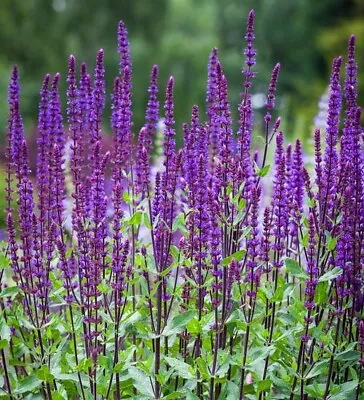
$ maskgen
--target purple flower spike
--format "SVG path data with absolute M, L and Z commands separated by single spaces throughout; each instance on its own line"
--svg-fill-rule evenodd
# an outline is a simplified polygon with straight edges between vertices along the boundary
M 358 86 L 357 72 L 358 68 L 355 58 L 355 36 L 353 35 L 349 38 L 348 51 L 348 61 L 346 65 L 345 90 L 346 112 L 345 124 L 341 141 L 341 148 L 340 154 L 341 162 L 346 163 L 352 159 L 353 148 L 355 139 L 355 122 L 357 106 Z
M 345 92 L 346 103 L 349 113 L 354 106 L 355 109 L 356 105 L 356 100 L 358 95 L 358 91 L 357 87 L 358 83 L 357 74 L 358 66 L 355 59 L 355 42 L 356 40 L 355 35 L 351 35 L 349 39 L 348 48 L 348 60 L 346 66 Z
M 105 104 L 105 85 L 104 76 L 105 72 L 104 67 L 104 53 L 103 49 L 100 49 L 97 55 L 96 62 L 94 78 L 94 82 L 92 104 L 91 123 L 92 121 L 92 143 L 94 143 L 101 140 L 101 128 L 102 114 Z
M 156 131 L 156 127 L 158 122 L 159 114 L 158 88 L 158 66 L 154 65 L 152 69 L 150 83 L 148 90 L 149 96 L 146 112 L 146 117 L 145 115 L 146 122 L 145 126 L 146 130 L 145 140 L 143 144 L 145 147 L 148 154 L 150 153 L 152 146 L 152 140 L 154 135 Z
M 246 43 L 246 47 L 244 51 L 244 55 L 246 56 L 245 65 L 246 63 L 247 68 L 243 70 L 243 74 L 245 77 L 245 83 L 244 85 L 247 90 L 251 85 L 251 80 L 255 77 L 255 73 L 252 69 L 256 62 L 255 55 L 256 57 L 256 51 L 253 46 L 255 38 L 254 32 L 255 14 L 254 10 L 251 10 L 248 15 L 247 22 L 247 29 L 245 37 Z
M 46 202 L 48 190 L 47 183 L 50 153 L 50 131 L 49 98 L 50 94 L 49 89 L 50 75 L 48 74 L 44 77 L 42 88 L 40 92 L 39 114 L 38 119 L 38 135 L 37 144 L 38 148 L 37 163 L 37 187 L 39 200 L 38 204 L 39 212 L 39 220 L 41 227 L 41 243 L 43 244 L 44 225 L 46 217 Z
M 14 112 L 15 104 L 19 105 L 20 87 L 18 69 L 16 65 L 13 68 L 10 78 L 10 81 L 8 89 L 8 97 L 9 117 L 7 127 L 6 138 L 7 136 L 5 156 L 6 160 L 6 170 L 7 174 L 6 179 L 6 192 L 7 212 L 10 213 L 12 209 L 12 196 L 13 192 L 12 185 L 12 171 L 13 167 L 12 150 L 12 138 L 13 126 L 15 119 Z
M 274 243 L 272 247 L 276 255 L 273 265 L 278 268 L 282 266 L 283 264 L 282 258 L 284 254 L 284 241 L 287 223 L 287 204 L 286 181 L 286 159 L 283 147 L 283 133 L 281 132 L 277 135 L 276 142 L 275 165 L 276 169 L 274 182 L 273 205 L 273 219 L 274 223 L 273 226 Z
M 217 74 L 216 70 L 218 61 L 218 48 L 213 48 L 209 58 L 208 69 L 208 78 L 206 94 L 207 93 L 206 99 L 207 107 L 207 113 L 209 120 L 211 120 L 213 111 L 213 105 L 216 100 L 217 92 Z
M 303 166 L 302 145 L 299 139 L 296 140 L 295 148 L 293 154 L 292 176 L 292 180 L 293 198 L 299 212 L 301 214 L 303 210 L 303 195 L 304 195 L 303 191 L 304 186 L 303 175 Z
M 19 103 L 17 101 L 14 103 L 14 107 L 12 115 L 11 130 L 10 138 L 11 140 L 11 158 L 13 163 L 17 170 L 21 167 L 21 148 L 24 138 L 24 129 L 22 117 L 20 113 L 19 107 Z
M 230 106 L 228 98 L 228 84 L 226 76 L 222 73 L 220 64 L 218 64 L 218 76 L 219 80 L 218 93 L 217 116 L 217 120 L 219 124 L 219 157 L 222 164 L 225 169 L 227 169 L 231 155 L 232 149 L 232 124 Z
M 270 80 L 267 99 L 265 104 L 267 111 L 268 115 L 275 106 L 275 100 L 276 94 L 277 82 L 280 70 L 280 65 L 278 62 L 273 69 Z
M 340 70 L 342 61 L 341 57 L 334 59 L 332 69 L 329 98 L 329 103 L 326 134 L 326 146 L 324 156 L 324 166 L 322 186 L 323 186 L 322 196 L 321 217 L 321 223 L 324 223 L 331 213 L 332 208 L 336 191 L 336 179 L 338 163 L 338 157 L 336 148 L 338 139 L 341 103 Z
M 10 78 L 10 81 L 8 89 L 8 102 L 10 114 L 11 115 L 13 108 L 14 110 L 15 103 L 19 103 L 20 90 L 20 86 L 18 69 L 17 65 L 14 65 Z
M 53 78 L 50 96 L 50 138 L 51 136 L 50 145 L 50 151 L 53 151 L 54 144 L 57 144 L 62 158 L 64 153 L 66 139 L 65 138 L 65 132 L 63 126 L 63 120 L 62 115 L 60 98 L 59 91 L 59 85 L 60 75 L 58 72 Z
M 125 67 L 131 68 L 132 67 L 130 54 L 130 46 L 128 38 L 128 31 L 123 21 L 120 21 L 118 27 L 118 52 L 120 57 L 119 68 L 120 75 L 123 75 Z
M 321 133 L 319 129 L 316 129 L 314 133 L 314 141 L 315 163 L 315 171 L 316 175 L 315 182 L 318 188 L 318 197 L 320 203 L 321 201 L 321 195 L 322 195 L 321 191 L 322 185 L 322 161 L 321 140 Z
M 164 153 L 165 159 L 164 163 L 166 168 L 168 169 L 171 159 L 175 153 L 175 131 L 174 126 L 175 122 L 174 117 L 174 101 L 173 97 L 174 83 L 174 78 L 171 76 L 168 81 L 166 90 L 164 110 L 165 110 L 165 117 L 164 122 L 165 126 L 164 133 L 165 138 L 164 141 Z

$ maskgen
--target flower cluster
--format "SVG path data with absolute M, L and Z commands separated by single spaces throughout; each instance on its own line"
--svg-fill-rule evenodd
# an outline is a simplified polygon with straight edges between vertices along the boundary
M 114 79 L 110 122 L 114 145 L 111 152 L 103 150 L 102 139 L 106 125 L 103 114 L 106 102 L 103 49 L 98 52 L 93 76 L 71 55 L 68 62 L 66 123 L 63 118 L 59 88 L 61 74 L 45 75 L 40 93 L 36 182 L 32 183 L 28 163 L 28 154 L 20 107 L 19 70 L 14 66 L 10 81 L 8 98 L 7 197 L 8 254 L 18 296 L 12 300 L 20 303 L 24 316 L 4 309 L 4 321 L 10 321 L 16 334 L 9 341 L 9 353 L 15 359 L 19 353 L 25 371 L 7 364 L 4 350 L 2 364 L 6 375 L 5 390 L 11 397 L 15 378 L 37 371 L 31 384 L 15 393 L 37 390 L 49 400 L 60 386 L 69 398 L 103 398 L 144 395 L 155 398 L 172 398 L 174 392 L 181 398 L 244 398 L 252 390 L 260 400 L 269 390 L 291 399 L 311 395 L 327 399 L 333 387 L 358 379 L 363 363 L 364 161 L 357 91 L 357 67 L 355 59 L 355 36 L 350 36 L 344 93 L 340 87 L 341 56 L 333 61 L 323 155 L 320 129 L 314 132 L 314 167 L 305 167 L 302 140 L 286 145 L 279 116 L 274 121 L 280 64 L 273 67 L 265 104 L 263 149 L 253 149 L 254 122 L 251 95 L 255 74 L 256 55 L 254 27 L 255 13 L 248 13 L 242 89 L 236 133 L 229 102 L 228 82 L 217 48 L 210 53 L 207 75 L 206 115 L 194 104 L 189 123 L 183 124 L 183 149 L 176 149 L 177 129 L 174 116 L 174 77 L 168 79 L 165 90 L 162 152 L 155 148 L 159 111 L 158 65 L 152 66 L 144 124 L 138 134 L 132 121 L 132 63 L 127 29 L 122 21 L 118 27 L 119 75 Z M 317 387 L 307 378 L 323 356 L 328 359 Z M 152 169 L 152 153 L 162 153 L 163 163 Z M 344 354 L 334 357 L 347 346 L 359 354 L 355 359 Z M 32 338 L 22 348 L 16 335 L 24 337 L 26 331 Z M 269 165 L 271 143 L 275 143 L 272 172 Z M 339 360 L 351 361 L 332 373 Z M 342 130 L 340 118 L 342 106 L 346 111 Z M 296 371 L 282 372 L 287 365 L 295 365 Z M 32 354 L 28 344 L 34 345 L 37 353 Z M 288 333 L 283 330 L 294 321 Z M 111 188 L 106 187 L 110 174 Z

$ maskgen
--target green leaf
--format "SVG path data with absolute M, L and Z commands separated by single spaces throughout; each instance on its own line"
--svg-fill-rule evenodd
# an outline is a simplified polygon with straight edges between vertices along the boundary
M 326 373 L 329 363 L 328 359 L 315 364 L 313 368 L 309 371 L 305 377 L 305 379 L 310 379 L 316 376 Z
M 243 207 L 241 210 L 240 208 L 240 210 L 235 217 L 233 221 L 233 226 L 235 226 L 239 224 L 243 218 L 245 214 Z
M 29 376 L 22 380 L 18 382 L 18 384 L 14 392 L 16 394 L 22 394 L 38 389 L 42 382 L 37 376 L 33 375 Z
M 170 248 L 170 252 L 174 259 L 177 260 L 179 256 L 180 252 L 180 249 L 177 247 L 173 245 L 171 245 Z
M 333 251 L 336 247 L 337 242 L 338 238 L 337 237 L 333 237 L 332 239 L 332 237 L 328 239 L 327 244 L 327 248 L 329 251 Z
M 316 399 L 317 398 L 322 398 L 324 394 L 325 390 L 325 384 L 319 384 L 316 382 L 315 381 L 312 385 L 308 385 L 304 387 L 305 392 L 312 396 Z
M 148 213 L 144 212 L 143 215 L 143 222 L 146 228 L 150 230 L 152 229 L 152 226 Z
M 170 394 L 164 397 L 163 396 L 163 400 L 169 400 L 180 399 L 184 398 L 185 394 L 184 392 L 174 392 Z
M 8 345 L 8 340 L 4 339 L 1 339 L 0 342 L 0 350 L 1 350 L 5 349 Z
M 163 332 L 163 335 L 167 336 L 179 333 L 183 331 L 189 321 L 191 321 L 194 316 L 196 315 L 196 311 L 194 310 L 189 310 L 185 312 L 177 315 L 169 322 Z
M 221 264 L 224 266 L 226 266 L 230 264 L 233 259 L 239 261 L 241 261 L 244 256 L 245 256 L 246 252 L 246 250 L 240 250 L 223 259 Z
M 246 205 L 246 200 L 247 199 L 244 198 L 240 199 L 240 200 L 237 207 L 238 211 L 240 211 L 244 209 L 245 209 Z
M 0 254 L 0 269 L 4 269 L 8 267 L 10 264 L 10 260 L 2 251 Z
M 9 327 L 6 323 L 5 319 L 0 319 L 0 338 L 6 340 L 8 343 L 10 340 L 11 336 L 11 332 Z
M 354 399 L 358 384 L 358 381 L 351 381 L 341 384 L 340 387 L 339 392 L 335 394 L 330 397 L 330 400 L 345 400 Z
M 0 296 L 0 298 L 9 297 L 13 297 L 19 293 L 20 293 L 20 289 L 16 286 L 11 286 L 6 288 L 5 288 L 1 291 Z
M 315 295 L 314 299 L 315 303 L 319 305 L 326 304 L 328 300 L 329 295 L 328 294 L 328 282 L 326 281 L 324 282 L 319 282 L 315 290 Z
M 48 366 L 44 365 L 39 369 L 37 371 L 37 375 L 38 379 L 39 379 L 46 382 L 52 382 L 54 378 L 55 377 L 51 374 L 49 369 Z
M 343 270 L 339 267 L 334 267 L 334 268 L 327 272 L 319 278 L 319 282 L 331 281 L 332 280 L 339 276 L 343 273 Z
M 127 191 L 124 191 L 123 193 L 123 197 L 124 201 L 128 204 L 131 204 L 132 199 L 130 195 Z
M 140 225 L 142 220 L 143 212 L 139 210 L 140 211 L 136 211 L 131 218 L 127 221 L 129 225 Z
M 257 387 L 257 388 L 259 392 L 263 391 L 267 391 L 271 388 L 272 384 L 272 381 L 269 379 L 264 379 L 266 380 L 259 381 Z
M 268 173 L 270 169 L 270 165 L 266 165 L 262 168 L 260 169 L 256 164 L 256 172 L 259 177 L 265 177 Z
M 180 215 L 179 213 L 173 222 L 172 229 L 173 233 L 174 232 L 178 230 L 182 233 L 184 234 L 188 232 L 186 226 L 185 215 L 182 213 L 180 213 Z
M 197 334 L 202 333 L 202 330 L 201 325 L 197 318 L 195 317 L 189 321 L 186 325 L 186 328 L 189 333 L 193 334 Z
M 146 374 L 146 373 L 139 369 L 131 365 L 128 369 L 128 374 L 133 380 L 134 387 L 141 393 L 152 398 L 154 398 L 154 394 L 149 377 Z
M 300 264 L 295 260 L 291 258 L 287 258 L 286 257 L 285 262 L 286 271 L 290 274 L 294 276 L 303 280 L 308 279 L 309 276 Z
M 201 374 L 202 378 L 207 379 L 211 378 L 210 377 L 210 372 L 209 374 L 208 370 L 206 363 L 206 360 L 200 357 L 196 359 L 197 367 L 198 365 L 198 370 Z
M 182 377 L 184 379 L 192 379 L 195 377 L 194 376 L 191 372 L 192 367 L 186 363 L 182 361 L 175 358 L 169 357 L 165 357 L 165 359 L 170 366 L 170 367 L 174 369 L 178 376 Z
M 111 290 L 111 289 L 110 285 L 105 282 L 101 282 L 97 287 L 97 288 L 101 293 L 106 294 L 110 292 Z
M 355 350 L 348 349 L 344 351 L 339 353 L 335 356 L 335 360 L 338 361 L 358 361 L 360 356 L 360 352 Z

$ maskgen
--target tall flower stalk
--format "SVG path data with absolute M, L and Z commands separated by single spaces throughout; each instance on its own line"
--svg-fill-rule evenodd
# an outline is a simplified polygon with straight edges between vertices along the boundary
M 242 91 L 236 130 L 228 92 L 228 77 L 216 48 L 212 49 L 208 63 L 205 107 L 192 106 L 190 120 L 182 125 L 183 143 L 181 150 L 177 147 L 180 128 L 175 121 L 174 77 L 170 77 L 166 83 L 163 121 L 159 121 L 158 65 L 152 65 L 144 123 L 139 127 L 133 123 L 132 103 L 133 71 L 127 28 L 121 21 L 117 29 L 118 73 L 112 86 L 110 123 L 114 146 L 107 152 L 104 137 L 109 128 L 103 116 L 107 103 L 103 49 L 98 51 L 93 74 L 71 54 L 68 60 L 67 87 L 67 109 L 62 113 L 61 74 L 45 74 L 40 92 L 35 180 L 30 172 L 26 134 L 22 119 L 18 68 L 13 67 L 8 92 L 9 115 L 7 127 L 6 176 L 7 248 L 0 258 L 0 372 L 5 379 L 0 384 L 6 397 L 39 395 L 43 398 L 119 399 L 124 398 L 249 398 L 330 398 L 343 387 L 351 398 L 360 398 L 364 342 L 363 314 L 364 160 L 354 35 L 349 38 L 345 82 L 341 91 L 341 56 L 334 59 L 331 77 L 325 145 L 320 130 L 315 130 L 312 152 L 305 150 L 305 141 L 297 140 L 286 146 L 280 118 L 273 115 L 284 103 L 277 101 L 277 87 L 281 66 L 277 62 L 272 71 L 262 120 L 264 144 L 255 150 L 258 113 L 253 113 L 253 88 L 256 72 L 255 11 L 248 14 L 245 41 Z M 268 166 L 273 139 L 275 144 L 273 173 Z M 314 154 L 314 165 L 305 165 L 306 153 Z

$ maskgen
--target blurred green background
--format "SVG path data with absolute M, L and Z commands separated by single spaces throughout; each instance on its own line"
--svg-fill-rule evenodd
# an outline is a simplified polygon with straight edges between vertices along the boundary
M 354 32 L 357 36 L 357 58 L 364 71 L 364 1 L 358 0 L 0 0 L 0 122 L 1 146 L 4 146 L 7 114 L 6 102 L 8 78 L 13 64 L 19 64 L 22 87 L 21 106 L 28 133 L 35 132 L 40 84 L 45 73 L 61 72 L 62 78 L 62 98 L 65 103 L 65 84 L 68 54 L 74 54 L 79 62 L 86 61 L 91 71 L 98 48 L 105 48 L 106 74 L 109 103 L 112 82 L 118 71 L 118 58 L 116 50 L 116 31 L 118 19 L 123 19 L 129 30 L 133 63 L 133 98 L 134 130 L 138 131 L 143 123 L 150 69 L 155 62 L 160 66 L 160 90 L 164 93 L 164 85 L 169 75 L 174 75 L 176 82 L 176 118 L 178 126 L 189 117 L 191 106 L 196 103 L 204 107 L 208 55 L 212 47 L 218 47 L 228 80 L 232 109 L 236 112 L 241 86 L 241 70 L 244 59 L 243 54 L 246 17 L 251 7 L 256 10 L 257 77 L 253 89 L 255 93 L 266 93 L 270 72 L 275 63 L 279 61 L 282 65 L 278 88 L 279 93 L 277 114 L 282 116 L 286 135 L 291 136 L 309 137 L 320 98 L 326 92 L 332 58 L 340 54 L 345 55 L 348 36 Z M 364 93 L 364 75 L 361 81 L 361 93 Z M 109 129 L 106 113 L 105 130 Z M 259 116 L 259 106 L 255 113 Z
M 327 85 L 331 60 L 335 56 L 346 52 L 347 36 L 354 31 L 358 38 L 358 58 L 364 66 L 364 2 L 360 0 L 111 0 L 0 0 L 0 49 L 1 133 L 5 130 L 6 112 L 6 94 L 9 72 L 14 63 L 19 64 L 22 83 L 22 110 L 28 128 L 36 119 L 39 87 L 44 73 L 60 72 L 64 83 L 67 70 L 67 56 L 72 53 L 81 61 L 86 61 L 92 70 L 97 49 L 104 48 L 107 74 L 107 85 L 110 93 L 113 78 L 117 73 L 116 30 L 118 20 L 123 19 L 129 30 L 131 42 L 134 72 L 134 123 L 137 130 L 143 122 L 149 73 L 153 64 L 158 62 L 161 72 L 161 92 L 169 75 L 174 74 L 176 81 L 176 111 L 178 124 L 187 119 L 192 103 L 203 105 L 205 96 L 204 90 L 206 83 L 206 66 L 210 49 L 217 45 L 228 78 L 231 100 L 234 109 L 238 101 L 240 92 L 246 15 L 252 7 L 256 10 L 257 79 L 254 88 L 255 92 L 265 93 L 271 69 L 276 62 L 281 62 L 282 68 L 279 83 L 280 113 L 284 119 L 287 134 L 304 134 L 310 126 L 317 111 L 317 104 Z

